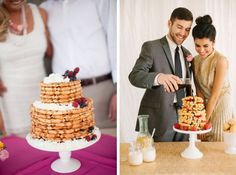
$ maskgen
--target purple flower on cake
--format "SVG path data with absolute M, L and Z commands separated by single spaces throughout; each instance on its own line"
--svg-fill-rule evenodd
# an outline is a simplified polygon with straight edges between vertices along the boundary
M 186 56 L 186 60 L 189 62 L 191 62 L 193 60 L 193 56 L 190 54 Z
M 6 147 L 4 143 L 0 141 L 0 160 L 3 161 L 7 159 L 8 157 L 9 159 L 9 154 L 7 150 L 6 151 Z

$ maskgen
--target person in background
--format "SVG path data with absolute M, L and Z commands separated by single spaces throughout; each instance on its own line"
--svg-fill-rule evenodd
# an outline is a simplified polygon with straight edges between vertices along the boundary
M 49 0 L 39 5 L 48 12 L 48 25 L 54 52 L 52 63 L 52 68 L 53 72 L 62 74 L 67 70 L 72 70 L 76 67 L 80 68 L 79 76 L 83 87 L 83 92 L 85 96 L 93 98 L 94 102 L 96 125 L 103 130 L 102 132 L 108 131 L 108 133 L 112 132 L 113 134 L 116 129 L 116 81 L 117 83 L 116 71 L 116 0 L 111 0 L 107 1 L 101 0 L 71 1 L 65 0 Z
M 167 35 L 160 39 L 152 41 L 145 42 L 142 47 L 141 53 L 129 75 L 129 79 L 132 85 L 141 88 L 145 88 L 146 91 L 142 99 L 138 115 L 145 114 L 149 115 L 149 132 L 151 133 L 155 127 L 156 131 L 154 137 L 154 141 L 183 141 L 188 139 L 187 135 L 174 132 L 172 127 L 178 120 L 177 110 L 182 106 L 182 98 L 187 95 L 184 89 L 178 89 L 178 84 L 182 84 L 181 78 L 191 78 L 189 64 L 186 58 L 190 55 L 190 52 L 181 45 L 190 33 L 193 18 L 192 14 L 187 8 L 180 7 L 173 10 L 168 22 L 169 32 Z M 136 125 L 136 130 L 138 130 L 138 119 Z
M 198 55 L 194 57 L 193 66 L 193 70 L 197 96 L 203 97 L 205 103 L 206 109 L 206 118 L 208 123 L 209 121 L 212 125 L 212 132 L 205 134 L 202 138 L 203 140 L 212 141 L 223 141 L 223 124 L 230 119 L 233 118 L 233 111 L 232 107 L 230 103 L 230 99 L 231 93 L 229 80 L 228 75 L 228 61 L 226 57 L 214 49 L 215 44 L 216 30 L 209 15 L 204 15 L 206 16 L 196 18 L 196 25 L 193 29 L 192 34 L 194 40 L 195 46 L 195 50 L 197 51 Z
M 2 30 L 7 31 L 5 34 L 5 38 L 0 43 L 0 86 L 2 90 L 1 95 L 3 92 L 1 103 L 1 109 L 7 134 L 15 134 L 20 136 L 24 136 L 29 132 L 30 126 L 29 108 L 32 103 L 39 98 L 39 87 L 40 81 L 44 78 L 45 74 L 43 63 L 43 58 L 45 54 L 52 55 L 52 48 L 50 44 L 48 31 L 46 26 L 47 20 L 47 15 L 46 11 L 32 4 L 27 4 L 26 0 L 13 1 L 11 0 L 3 0 L 0 5 L 8 14 L 9 17 L 7 25 L 1 25 Z
M 2 7 L 0 5 L 0 27 L 1 25 L 0 30 L 0 42 L 3 41 L 5 41 L 6 37 L 8 21 L 9 19 L 9 15 L 6 10 Z M 1 109 L 0 112 L 0 137 L 2 136 L 6 136 L 6 133 L 3 119 Z M 0 98 L 2 97 L 4 92 L 6 91 L 6 87 L 3 84 L 1 78 L 0 80 Z

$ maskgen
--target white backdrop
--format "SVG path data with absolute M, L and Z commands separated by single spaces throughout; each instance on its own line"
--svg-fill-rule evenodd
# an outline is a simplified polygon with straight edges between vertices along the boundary
M 136 138 L 135 125 L 139 106 L 144 90 L 135 87 L 130 84 L 128 80 L 128 76 L 134 64 L 140 53 L 143 42 L 160 38 L 168 32 L 167 22 L 173 9 L 180 6 L 188 8 L 193 14 L 194 18 L 208 14 L 213 18 L 213 23 L 215 26 L 217 31 L 216 44 L 215 48 L 229 58 L 230 66 L 230 76 L 233 93 L 232 102 L 235 109 L 236 105 L 236 80 L 235 69 L 233 76 L 233 71 L 236 67 L 236 19 L 236 0 L 230 0 L 174 0 L 121 0 L 120 3 L 120 113 L 120 142 L 128 142 Z M 196 53 L 194 49 L 193 41 L 191 33 L 183 45 L 186 47 L 195 55 Z M 195 26 L 195 22 L 194 20 L 193 26 Z

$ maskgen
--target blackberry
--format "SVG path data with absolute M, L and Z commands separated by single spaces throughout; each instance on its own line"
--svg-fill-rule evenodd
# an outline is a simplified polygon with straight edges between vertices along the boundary
M 89 133 L 92 133 L 94 129 L 93 125 L 92 127 L 89 127 L 88 130 Z
M 92 134 L 91 140 L 93 140 L 97 139 L 97 135 L 95 133 L 93 136 Z
M 85 103 L 80 103 L 80 108 L 83 108 L 87 106 L 87 104 Z
M 94 130 L 94 126 L 91 126 L 87 129 L 91 130 Z
M 66 70 L 63 76 L 68 76 L 69 70 Z
M 68 79 L 70 79 L 70 81 L 75 81 L 77 78 L 74 76 L 72 76 Z

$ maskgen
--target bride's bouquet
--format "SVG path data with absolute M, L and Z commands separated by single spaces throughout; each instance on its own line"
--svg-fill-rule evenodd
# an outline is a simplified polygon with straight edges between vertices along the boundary
M 2 161 L 6 160 L 9 156 L 9 154 L 7 150 L 6 151 L 6 147 L 4 143 L 0 141 L 0 160 Z

